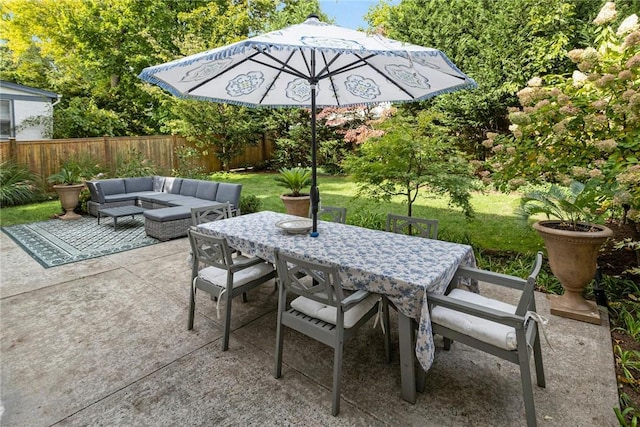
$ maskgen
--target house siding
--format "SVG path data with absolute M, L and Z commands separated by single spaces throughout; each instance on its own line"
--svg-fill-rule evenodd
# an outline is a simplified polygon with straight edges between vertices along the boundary
M 39 123 L 21 126 L 25 119 L 41 116 L 52 118 L 53 112 L 52 103 L 57 99 L 57 95 L 53 93 L 3 82 L 0 82 L 0 99 L 4 100 L 8 100 L 12 103 L 11 110 L 14 132 L 14 137 L 18 140 L 31 140 L 50 139 L 51 134 L 50 129 L 47 129 L 45 124 Z M 52 119 L 47 121 L 51 125 Z

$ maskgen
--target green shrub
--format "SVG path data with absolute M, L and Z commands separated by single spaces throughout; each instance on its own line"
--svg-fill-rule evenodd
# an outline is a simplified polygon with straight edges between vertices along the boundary
M 32 173 L 24 166 L 11 161 L 0 164 L 0 206 L 12 206 L 28 204 L 41 200 L 43 194 L 43 190 L 38 176 Z
M 115 177 L 140 177 L 157 175 L 157 167 L 150 161 L 144 157 L 143 153 L 136 149 L 130 149 L 126 155 L 117 155 L 116 164 Z
M 361 209 L 356 211 L 348 217 L 348 223 L 358 226 L 371 229 L 378 230 L 384 230 L 386 227 L 386 215 L 382 213 L 376 212 L 366 209 Z
M 309 168 L 296 167 L 291 168 L 280 168 L 280 174 L 274 178 L 278 185 L 286 188 L 291 192 L 288 195 L 295 197 L 302 195 L 301 191 L 310 185 L 312 180 L 311 177 L 312 172 Z
M 242 214 L 247 214 L 254 213 L 260 211 L 262 206 L 262 202 L 259 198 L 254 195 L 243 195 L 240 199 L 240 210 Z
M 88 213 L 88 208 L 87 203 L 91 200 L 91 196 L 90 191 L 86 188 L 84 188 L 81 192 L 79 196 L 79 202 L 78 207 L 80 208 L 76 208 L 76 213 Z
M 199 160 L 203 155 L 199 150 L 193 147 L 185 146 L 178 146 L 175 150 L 176 155 L 178 158 L 178 167 L 172 170 L 172 175 L 176 177 L 195 179 L 206 179 L 207 174 L 205 168 L 199 164 Z

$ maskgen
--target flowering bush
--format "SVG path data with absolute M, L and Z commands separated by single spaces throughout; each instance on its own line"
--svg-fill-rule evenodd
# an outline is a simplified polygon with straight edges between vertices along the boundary
M 488 134 L 483 144 L 490 152 L 487 164 L 493 179 L 511 188 L 517 188 L 526 182 L 541 183 L 547 182 L 567 184 L 575 180 L 584 182 L 594 180 L 617 190 L 615 201 L 640 210 L 640 94 L 640 28 L 637 15 L 632 15 L 624 20 L 616 32 L 608 24 L 615 16 L 615 6 L 608 2 L 593 23 L 598 24 L 596 41 L 598 48 L 575 49 L 567 54 L 578 67 L 571 75 L 551 75 L 531 79 L 526 87 L 517 93 L 521 107 L 512 109 L 509 114 L 511 135 Z

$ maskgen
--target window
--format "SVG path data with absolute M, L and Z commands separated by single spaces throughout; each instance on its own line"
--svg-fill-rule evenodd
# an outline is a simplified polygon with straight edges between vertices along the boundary
M 11 110 L 12 104 L 10 100 L 0 100 L 0 139 L 8 139 L 12 134 L 13 125 L 12 120 L 12 112 Z

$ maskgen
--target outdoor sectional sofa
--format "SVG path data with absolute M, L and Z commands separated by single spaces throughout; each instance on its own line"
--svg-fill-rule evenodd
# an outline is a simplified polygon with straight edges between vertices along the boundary
M 147 235 L 161 240 L 165 240 L 185 236 L 191 224 L 191 208 L 229 202 L 234 215 L 240 215 L 239 203 L 242 185 L 201 180 L 156 176 L 149 177 L 121 178 L 87 181 L 87 186 L 91 194 L 91 199 L 88 203 L 88 210 L 91 215 L 98 216 L 98 209 L 135 205 L 144 208 L 145 228 Z

